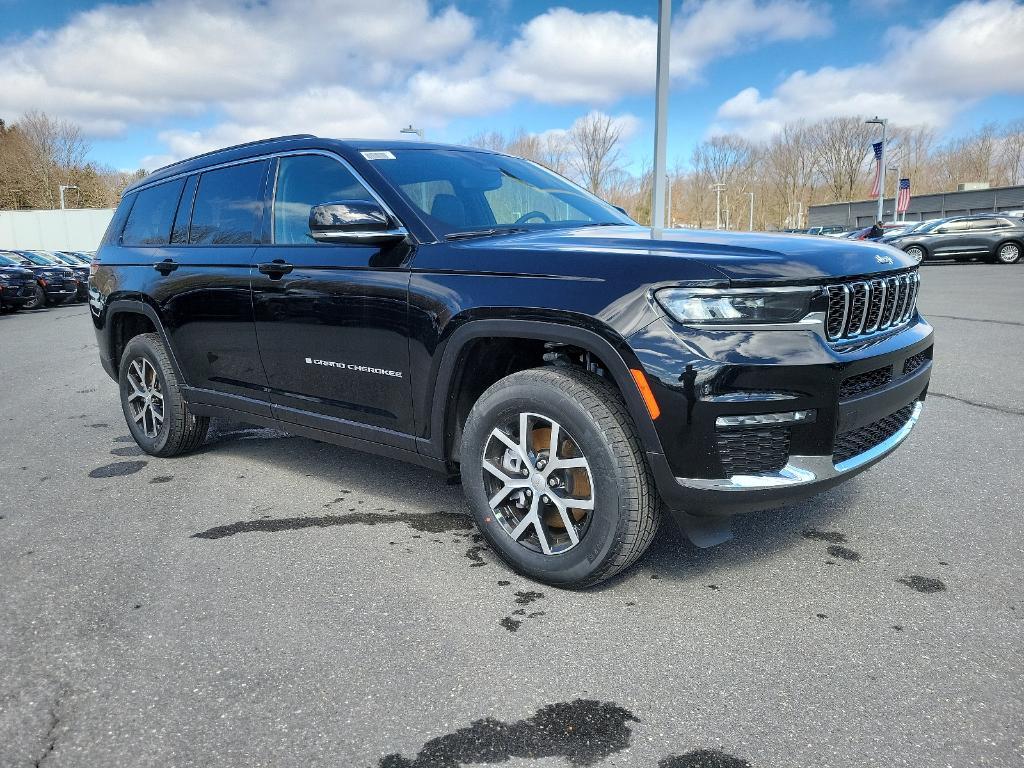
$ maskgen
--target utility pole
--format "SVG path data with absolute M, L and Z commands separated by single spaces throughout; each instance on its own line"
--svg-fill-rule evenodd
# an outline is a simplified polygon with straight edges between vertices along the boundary
M 879 172 L 880 176 L 879 183 L 877 221 L 883 221 L 883 209 L 885 185 L 886 159 L 885 155 L 886 151 L 886 135 L 887 119 L 876 117 L 865 121 L 865 124 L 877 124 L 881 126 L 881 155 L 879 161 Z
M 663 229 L 665 224 L 667 134 L 667 111 L 668 103 L 671 0 L 659 0 L 656 82 L 655 133 L 652 203 L 652 231 L 656 232 Z
M 716 230 L 721 230 L 721 193 L 726 186 L 722 183 L 714 183 L 711 188 L 716 192 Z
M 749 226 L 748 228 L 752 233 L 753 229 L 754 205 L 754 191 L 748 192 L 750 199 Z
M 894 190 L 894 204 L 892 220 L 893 224 L 897 222 L 898 212 L 899 183 L 900 175 L 900 169 L 898 165 L 887 168 L 895 173 L 896 182 Z
M 78 190 L 79 188 L 74 185 L 60 185 L 59 188 L 60 206 L 61 210 L 65 210 L 65 191 L 70 190 Z

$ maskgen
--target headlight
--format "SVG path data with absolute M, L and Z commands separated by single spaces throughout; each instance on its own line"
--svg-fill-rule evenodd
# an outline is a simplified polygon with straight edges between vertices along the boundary
M 796 323 L 808 314 L 811 300 L 818 289 L 810 288 L 784 289 L 779 290 L 733 289 L 726 290 L 706 289 L 669 288 L 660 290 L 655 294 L 656 300 L 671 317 L 681 323 L 719 325 Z

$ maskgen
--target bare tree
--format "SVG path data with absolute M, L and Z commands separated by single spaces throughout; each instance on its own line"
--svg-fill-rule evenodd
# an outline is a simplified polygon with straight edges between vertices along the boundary
M 831 201 L 851 200 L 863 176 L 864 167 L 875 132 L 872 126 L 866 125 L 861 117 L 834 117 L 815 123 L 812 129 L 810 143 L 822 182 Z
M 621 160 L 621 150 L 620 145 L 621 129 L 610 116 L 597 112 L 592 112 L 575 122 L 569 133 L 569 140 L 575 151 L 572 163 L 583 185 L 596 194 L 601 194 L 612 172 L 619 168 Z

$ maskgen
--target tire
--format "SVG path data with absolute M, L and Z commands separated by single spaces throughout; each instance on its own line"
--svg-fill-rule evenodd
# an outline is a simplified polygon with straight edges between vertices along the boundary
M 33 297 L 23 305 L 23 308 L 30 310 L 38 309 L 46 306 L 46 297 L 44 289 L 40 285 L 36 284 L 34 290 Z
M 660 523 L 660 503 L 634 425 L 617 390 L 605 380 L 581 370 L 551 367 L 520 371 L 497 382 L 481 395 L 466 420 L 461 453 L 462 480 L 476 524 L 494 552 L 520 574 L 556 587 L 583 588 L 617 575 L 640 557 L 650 544 Z M 551 438 L 555 433 L 555 461 L 551 467 Z M 561 510 L 542 498 L 561 499 Z M 587 508 L 573 506 L 564 500 L 577 500 Z M 529 439 L 522 441 L 524 419 Z M 563 462 L 573 464 L 572 468 L 558 469 Z M 507 481 L 518 483 L 511 491 Z
M 181 386 L 162 341 L 157 334 L 151 333 L 133 337 L 123 352 L 119 368 L 119 380 L 122 409 L 128 426 L 139 447 L 147 453 L 160 457 L 171 457 L 194 450 L 202 445 L 209 427 L 209 418 L 193 415 L 180 392 Z M 157 392 L 148 399 L 138 396 L 140 392 Z
M 1020 243 L 1013 241 L 1009 241 L 1000 244 L 995 250 L 995 263 L 1004 264 L 1014 264 L 1020 261 L 1022 254 L 1022 247 Z
M 913 245 L 905 249 L 905 253 L 912 258 L 915 262 L 919 264 L 926 258 L 927 254 L 923 247 L 917 245 Z

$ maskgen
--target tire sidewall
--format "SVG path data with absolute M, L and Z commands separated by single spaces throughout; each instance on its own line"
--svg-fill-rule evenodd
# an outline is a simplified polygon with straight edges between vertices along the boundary
M 461 461 L 463 485 L 478 527 L 494 551 L 516 570 L 550 584 L 570 586 L 592 579 L 601 572 L 626 524 L 626 518 L 621 509 L 623 497 L 616 460 L 610 446 L 591 416 L 576 400 L 550 386 L 536 383 L 518 382 L 485 394 L 473 408 L 478 414 L 467 421 L 468 431 L 464 434 Z M 536 413 L 553 419 L 573 437 L 590 464 L 595 509 L 579 544 L 564 553 L 552 556 L 532 551 L 514 541 L 492 515 L 484 485 L 481 461 L 488 437 L 494 428 L 522 412 Z
M 119 370 L 119 389 L 122 409 L 127 425 L 139 447 L 151 454 L 159 454 L 166 446 L 171 434 L 172 416 L 176 403 L 177 392 L 172 387 L 160 358 L 152 348 L 152 342 L 147 339 L 136 337 L 129 342 L 122 355 Z M 134 420 L 128 402 L 128 395 L 132 390 L 127 377 L 127 372 L 131 362 L 144 357 L 154 368 L 160 381 L 161 391 L 164 396 L 164 419 L 156 438 L 150 438 Z
M 1013 241 L 1009 242 L 1003 242 L 998 245 L 995 252 L 995 259 L 997 263 L 1009 265 L 1019 262 L 1021 257 L 1021 245 Z M 1011 261 L 1006 261 L 1001 256 L 1002 249 L 1008 246 L 1013 246 L 1017 248 L 1017 256 Z

